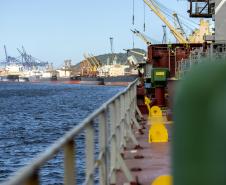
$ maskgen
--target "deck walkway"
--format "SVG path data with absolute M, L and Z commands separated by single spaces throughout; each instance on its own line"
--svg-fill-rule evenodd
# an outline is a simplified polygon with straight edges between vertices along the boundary
M 144 135 L 142 135 L 138 133 L 136 133 L 136 137 L 142 149 L 137 149 L 139 150 L 134 149 L 134 146 L 129 144 L 129 147 L 125 150 L 124 154 L 124 158 L 126 163 L 131 171 L 132 171 L 133 176 L 136 177 L 137 183 L 139 185 L 150 185 L 157 176 L 171 174 L 171 160 L 170 156 L 171 151 L 170 142 L 166 143 L 148 143 L 148 137 L 149 125 L 147 125 L 147 121 L 145 121 L 145 124 Z M 123 185 L 123 184 L 126 180 L 125 181 L 125 176 L 119 171 L 117 174 L 117 185 Z M 172 125 L 166 125 L 167 129 L 169 133 L 169 140 L 171 140 L 171 133 Z

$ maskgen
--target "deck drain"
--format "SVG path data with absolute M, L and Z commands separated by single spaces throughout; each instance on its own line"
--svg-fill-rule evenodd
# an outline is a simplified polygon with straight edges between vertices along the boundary
M 131 168 L 132 173 L 133 172 L 137 172 L 142 171 L 142 169 L 138 167 L 133 167 L 135 168 Z
M 145 157 L 142 155 L 138 155 L 134 156 L 134 159 L 143 159 Z
M 139 150 L 137 149 L 142 149 L 144 148 L 139 145 L 136 145 L 134 149 Z

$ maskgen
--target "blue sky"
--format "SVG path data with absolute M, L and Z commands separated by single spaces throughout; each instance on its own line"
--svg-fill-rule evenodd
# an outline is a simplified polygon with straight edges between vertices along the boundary
M 9 55 L 15 56 L 19 55 L 16 48 L 19 48 L 23 45 L 27 51 L 34 56 L 43 60 L 51 62 L 56 66 L 62 65 L 65 59 L 72 59 L 73 64 L 83 60 L 83 53 L 88 52 L 96 55 L 110 52 L 110 44 L 109 37 L 114 37 L 114 48 L 115 52 L 122 52 L 124 48 L 132 48 L 132 34 L 130 29 L 135 28 L 142 31 L 143 27 L 143 0 L 135 0 L 135 26 L 132 25 L 132 0 L 0 0 L 0 59 L 4 59 L 4 54 L 3 45 L 6 44 Z M 157 16 L 146 7 L 146 24 L 147 30 L 145 33 L 156 40 L 162 40 L 162 23 Z M 188 17 L 187 12 L 187 1 L 170 0 L 158 0 L 163 4 L 172 10 L 176 10 L 181 14 Z M 135 47 L 144 48 L 147 46 L 137 38 L 135 38 Z

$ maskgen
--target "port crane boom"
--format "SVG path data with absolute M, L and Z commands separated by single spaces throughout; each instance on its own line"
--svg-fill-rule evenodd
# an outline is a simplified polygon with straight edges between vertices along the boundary
M 174 11 L 173 16 L 175 19 L 175 23 L 179 24 L 178 25 L 178 29 L 183 36 L 184 37 L 185 37 L 187 41 L 188 39 L 185 32 L 180 20 L 179 19 L 179 18 L 176 12 L 175 13 Z
M 98 67 L 98 66 L 93 58 L 88 55 L 89 54 L 84 54 L 84 58 L 89 61 L 91 65 L 95 68 L 95 71 Z
M 146 37 L 148 36 L 146 36 L 139 31 L 135 29 L 136 30 L 131 30 L 134 34 L 140 38 L 144 43 L 145 41 L 145 44 L 149 45 L 147 46 L 151 45 L 151 41 Z
M 140 53 L 142 52 L 135 51 L 131 49 L 124 49 L 124 52 L 125 50 L 128 54 L 130 52 L 138 55 L 144 57 L 146 57 L 146 54 L 144 53 Z
M 89 54 L 89 56 L 91 59 L 92 57 L 95 62 L 97 66 L 97 67 L 101 67 L 101 63 L 93 54 Z
M 171 25 L 171 24 L 162 13 L 160 9 L 155 5 L 153 0 L 143 0 L 152 11 L 163 21 L 170 30 L 174 36 L 178 41 L 180 43 L 188 43 L 188 42 L 181 33 L 177 32 L 179 31 L 175 29 L 177 28 L 173 28 L 175 27 Z

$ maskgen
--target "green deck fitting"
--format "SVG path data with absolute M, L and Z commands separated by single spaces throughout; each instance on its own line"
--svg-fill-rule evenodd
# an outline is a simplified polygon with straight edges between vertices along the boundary
M 152 74 L 151 79 L 153 86 L 166 86 L 167 82 L 167 78 L 169 77 L 169 70 L 166 68 L 153 68 L 152 70 Z
M 204 61 L 189 72 L 180 83 L 177 89 L 177 93 L 175 99 L 175 104 L 174 111 L 175 115 L 174 120 L 175 120 L 173 141 L 173 167 L 174 185 L 226 185 L 226 61 L 218 61 L 206 62 Z

